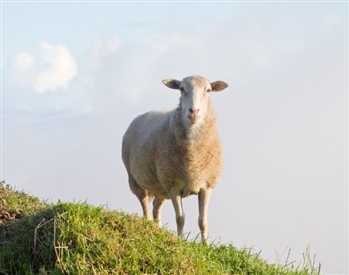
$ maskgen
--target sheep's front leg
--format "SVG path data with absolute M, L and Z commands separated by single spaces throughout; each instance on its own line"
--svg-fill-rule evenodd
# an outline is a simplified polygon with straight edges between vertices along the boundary
M 212 191 L 211 187 L 206 189 L 201 189 L 198 195 L 199 213 L 199 217 L 198 221 L 199 227 L 201 231 L 202 242 L 207 244 L 207 239 L 208 235 L 207 230 L 208 232 L 207 225 L 207 219 L 208 205 Z
M 160 199 L 156 197 L 155 198 L 153 202 L 153 212 L 154 222 L 155 220 L 158 224 L 160 228 L 161 225 L 161 212 L 163 204 L 165 201 L 165 199 Z
M 148 196 L 142 199 L 140 199 L 140 201 L 142 208 L 143 212 L 143 216 L 147 218 L 148 220 L 152 220 L 152 216 L 150 211 L 149 208 L 149 200 Z
M 177 230 L 177 235 L 183 237 L 183 231 L 185 220 L 185 216 L 183 211 L 182 200 L 182 199 L 179 193 L 174 189 L 173 188 L 170 192 L 171 199 L 173 204 L 176 216 Z

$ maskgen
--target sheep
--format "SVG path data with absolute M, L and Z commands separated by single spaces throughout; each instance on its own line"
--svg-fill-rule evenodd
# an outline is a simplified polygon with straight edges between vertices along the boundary
M 164 201 L 171 198 L 176 216 L 177 234 L 183 237 L 183 230 L 185 218 L 181 199 L 194 194 L 198 195 L 199 216 L 198 223 L 200 229 L 202 242 L 207 244 L 207 217 L 208 205 L 212 191 L 216 185 L 223 167 L 223 159 L 220 138 L 216 127 L 215 116 L 210 97 L 211 92 L 223 91 L 229 85 L 222 81 L 216 81 L 211 83 L 205 78 L 198 76 L 188 76 L 181 81 L 174 79 L 166 79 L 161 82 L 169 88 L 179 90 L 181 94 L 178 107 L 170 111 L 151 111 L 134 118 L 124 135 L 122 143 L 122 159 L 128 174 L 128 180 L 131 191 L 140 201 L 144 216 L 150 220 L 154 219 L 161 227 L 161 211 Z M 151 215 L 148 204 L 153 200 L 153 210 Z

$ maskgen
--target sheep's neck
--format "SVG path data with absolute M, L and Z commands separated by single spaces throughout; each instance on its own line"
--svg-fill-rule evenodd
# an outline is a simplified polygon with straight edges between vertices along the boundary
M 176 151 L 180 153 L 182 163 L 186 169 L 192 170 L 190 175 L 195 175 L 202 172 L 212 161 L 212 158 L 215 158 L 215 152 L 217 149 L 215 145 L 217 142 L 217 137 L 214 112 L 210 105 L 209 105 L 202 122 L 198 125 L 193 125 L 192 127 L 186 128 L 182 119 L 182 110 L 178 109 L 175 116 L 177 116 L 174 120 L 176 124 L 174 131 L 175 143 L 177 147 Z
M 180 116 L 175 120 L 177 122 L 175 134 L 177 145 L 181 147 L 184 152 L 188 152 L 196 149 L 196 148 L 200 149 L 204 143 L 207 144 L 211 136 L 212 138 L 212 132 L 216 131 L 215 127 L 215 116 L 214 111 L 211 106 L 211 102 L 209 100 L 207 109 L 202 122 L 197 125 L 195 124 L 188 127 L 185 125 L 186 121 L 182 117 L 183 112 L 180 106 L 176 109 L 176 116 Z

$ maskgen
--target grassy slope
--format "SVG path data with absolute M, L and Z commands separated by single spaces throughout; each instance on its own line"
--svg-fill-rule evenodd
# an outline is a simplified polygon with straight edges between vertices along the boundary
M 268 264 L 250 251 L 245 249 L 239 250 L 230 245 L 203 245 L 192 242 L 180 240 L 167 230 L 160 229 L 153 223 L 139 217 L 88 205 L 84 203 L 64 203 L 60 202 L 56 205 L 43 203 L 37 198 L 13 190 L 4 184 L 0 182 L 0 274 L 211 274 L 219 274 L 296 275 L 319 274 L 319 270 L 309 270 L 305 267 L 295 268 L 291 266 L 283 267 Z

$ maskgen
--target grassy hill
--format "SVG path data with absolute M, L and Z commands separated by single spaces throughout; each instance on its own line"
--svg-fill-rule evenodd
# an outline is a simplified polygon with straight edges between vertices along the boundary
M 306 264 L 295 267 L 291 265 L 279 266 L 268 264 L 257 255 L 246 249 L 239 250 L 230 245 L 204 245 L 193 242 L 181 240 L 167 230 L 158 228 L 155 224 L 137 216 L 108 210 L 83 203 L 65 203 L 49 204 L 41 201 L 37 198 L 24 193 L 16 191 L 4 183 L 0 183 L 0 274 L 175 274 L 224 274 L 289 275 L 297 275 L 320 274 L 319 267 L 310 271 Z

